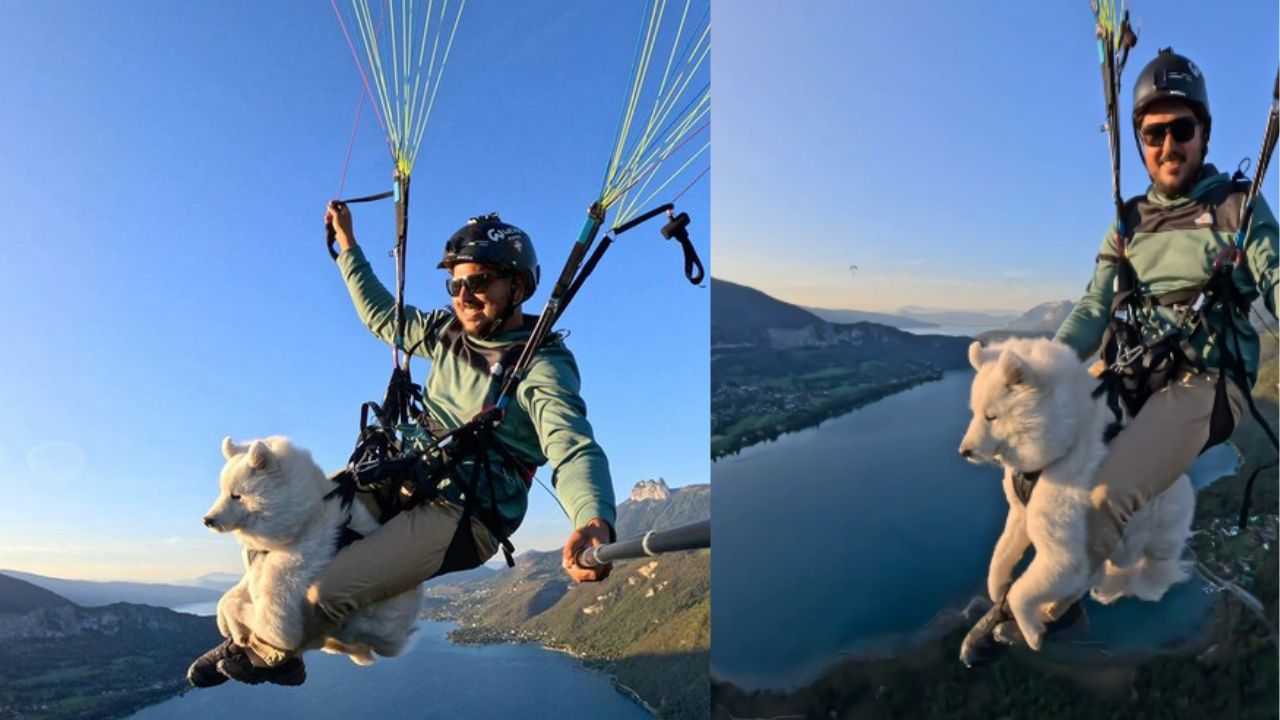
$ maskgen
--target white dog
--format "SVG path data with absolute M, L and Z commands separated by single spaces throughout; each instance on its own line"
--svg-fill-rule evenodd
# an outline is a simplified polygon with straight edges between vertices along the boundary
M 204 517 L 205 525 L 218 532 L 232 532 L 244 547 L 245 576 L 218 602 L 217 621 L 220 632 L 241 646 L 250 647 L 274 663 L 283 657 L 270 657 L 274 648 L 295 649 L 303 642 L 303 614 L 308 587 L 336 552 L 339 533 L 344 524 L 363 536 L 376 530 L 379 524 L 359 501 L 346 506 L 337 497 L 325 498 L 336 486 L 313 461 L 308 452 L 277 436 L 236 447 L 228 436 L 221 444 L 226 463 L 220 475 L 220 496 Z M 422 603 L 422 586 L 351 613 L 328 637 L 310 643 L 306 648 L 346 654 L 359 665 L 374 662 L 373 654 L 395 656 L 404 650 Z
M 994 603 L 1004 599 L 1029 647 L 1040 650 L 1049 606 L 1075 600 L 1089 590 L 1095 600 L 1107 604 L 1127 595 L 1156 602 L 1172 586 L 1189 578 L 1190 566 L 1181 560 L 1194 512 L 1194 489 L 1185 475 L 1131 517 L 1120 545 L 1102 569 L 1090 574 L 1086 557 L 1086 518 L 1098 468 L 1107 451 L 1103 432 L 1115 418 L 1105 402 L 1090 395 L 1097 384 L 1071 348 L 1051 340 L 1012 340 L 984 348 L 977 341 L 969 347 L 969 360 L 977 372 L 971 391 L 972 418 L 959 452 L 973 462 L 995 461 L 1004 467 L 1004 491 L 1010 507 L 1006 525 L 996 545 L 989 570 L 988 591 Z M 1019 480 L 1039 471 L 1026 504 L 1014 489 Z M 1011 574 L 1030 544 L 1035 546 L 1034 560 L 1014 582 Z

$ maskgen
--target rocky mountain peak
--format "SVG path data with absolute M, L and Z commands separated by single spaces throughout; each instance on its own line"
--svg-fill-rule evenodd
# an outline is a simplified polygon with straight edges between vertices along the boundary
M 663 478 L 660 477 L 652 480 L 643 480 L 637 483 L 633 488 L 630 494 L 630 501 L 653 500 L 657 500 L 664 501 L 669 499 L 671 491 Z

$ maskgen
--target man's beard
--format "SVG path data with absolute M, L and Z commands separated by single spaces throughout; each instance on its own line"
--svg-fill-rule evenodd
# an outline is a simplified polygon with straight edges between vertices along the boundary
M 1169 160 L 1177 160 L 1181 162 L 1184 168 L 1189 170 L 1183 179 L 1174 186 L 1170 186 L 1152 176 L 1153 183 L 1158 191 L 1167 198 L 1182 197 L 1188 194 L 1199 179 L 1203 168 L 1203 158 L 1199 159 L 1193 165 L 1184 152 L 1175 150 L 1160 158 L 1160 165 Z
M 479 325 L 473 329 L 463 326 L 466 334 L 474 338 L 483 340 L 489 339 L 502 332 L 502 327 L 495 327 L 495 324 L 505 325 L 512 313 L 509 299 L 503 309 L 498 311 L 493 318 L 483 315 L 484 303 L 473 303 L 463 302 L 464 309 L 471 310 L 480 310 L 482 319 Z

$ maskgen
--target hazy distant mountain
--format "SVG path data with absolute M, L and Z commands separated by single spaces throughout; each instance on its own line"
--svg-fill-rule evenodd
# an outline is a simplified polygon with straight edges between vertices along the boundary
M 1015 312 L 997 311 L 983 311 L 928 308 L 913 306 L 908 306 L 900 309 L 898 313 L 916 320 L 934 323 L 942 325 L 983 327 L 996 328 L 1016 319 L 1019 315 Z
M 800 330 L 830 327 L 829 323 L 808 311 L 776 299 L 758 290 L 712 277 L 711 284 L 711 344 L 768 344 L 770 330 Z
M 907 354 L 922 360 L 942 352 L 950 361 L 965 362 L 967 344 L 962 338 L 916 335 L 885 325 L 869 322 L 831 323 L 804 309 L 777 299 L 752 288 L 712 278 L 711 336 L 713 348 L 726 349 L 788 350 L 802 348 L 839 350 L 844 362 L 871 358 L 887 361 Z
M 925 328 L 938 327 L 937 323 L 924 321 L 919 319 L 901 315 L 857 310 L 820 308 L 805 306 L 801 307 L 822 319 L 832 323 L 844 323 L 871 322 L 901 329 L 912 328 Z
M 459 618 L 464 626 L 453 635 L 460 640 L 480 642 L 532 641 L 572 650 L 589 664 L 613 675 L 666 718 L 706 718 L 709 704 L 710 590 L 710 554 L 704 551 L 679 553 L 617 563 L 610 577 L 599 583 L 571 584 L 560 565 L 560 551 L 522 553 L 514 569 L 503 569 L 486 579 L 456 586 L 458 593 L 447 600 L 428 600 L 439 615 Z M 668 496 L 625 501 L 618 506 L 617 528 L 620 539 L 647 530 L 702 520 L 710 515 L 710 485 L 703 484 L 670 489 Z M 641 482 L 641 495 L 652 495 L 653 485 Z
M 1074 302 L 1064 300 L 1060 301 L 1043 303 L 1032 308 L 1015 320 L 1005 325 L 1002 329 L 1020 332 L 1045 333 L 1051 334 L 1056 332 L 1074 308 Z
M 221 597 L 223 590 L 175 585 L 132 582 L 75 580 L 49 577 L 12 570 L 0 570 L 1 574 L 25 581 L 58 594 L 79 605 L 88 607 L 101 606 L 122 602 L 172 608 L 177 606 L 216 601 Z
M 52 608 L 74 605 L 70 601 L 50 591 L 27 582 L 0 574 L 0 615 L 9 614 L 23 614 L 39 608 Z
M 242 576 L 240 572 L 212 572 L 193 579 L 176 582 L 175 585 L 186 586 L 208 589 L 223 593 L 238 583 Z
M 451 573 L 425 581 L 425 587 L 430 588 L 443 585 L 459 584 L 474 581 L 482 581 L 499 572 L 498 568 L 485 564 L 468 570 Z M 501 567 L 505 569 L 505 565 Z

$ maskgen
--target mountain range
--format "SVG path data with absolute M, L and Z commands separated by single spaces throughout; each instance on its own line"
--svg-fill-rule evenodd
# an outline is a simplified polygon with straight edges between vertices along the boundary
M 65 579 L 12 570 L 0 570 L 0 575 L 24 581 L 57 594 L 79 605 L 87 607 L 105 606 L 115 603 L 131 603 L 171 608 L 199 603 L 216 602 L 225 590 L 235 584 L 240 576 L 236 574 L 224 588 L 216 582 L 231 573 L 222 573 L 204 577 L 211 584 L 201 587 L 183 585 L 121 581 L 97 581 Z
M 836 309 L 799 306 L 824 320 L 833 323 L 841 323 L 870 322 L 902 329 L 915 328 L 919 329 L 938 328 L 939 324 L 904 315 L 848 309 Z
M 48 720 L 121 716 L 170 696 L 186 686 L 184 672 L 191 659 L 221 640 L 214 620 L 141 604 L 116 603 L 100 607 L 85 607 L 47 589 L 8 575 L 0 575 L 0 718 L 42 718 Z
M 898 310 L 899 314 L 920 321 L 929 322 L 941 325 L 980 327 L 1000 327 L 1018 317 L 1016 312 L 992 310 L 974 310 L 931 308 L 912 306 L 907 306 Z
M 1005 325 L 1003 329 L 1013 331 L 1023 332 L 1054 333 L 1065 320 L 1075 307 L 1075 303 L 1065 300 L 1043 303 L 1032 308 L 1021 316 Z
M 831 323 L 803 308 L 781 301 L 753 288 L 714 278 L 712 283 L 711 336 L 713 351 L 737 348 L 779 350 L 811 348 L 842 348 L 851 352 L 851 356 L 884 359 L 889 355 L 907 354 L 928 355 L 940 352 L 951 355 L 960 347 L 958 358 L 963 359 L 964 347 L 957 338 L 932 335 L 916 335 L 885 325 L 869 322 Z

